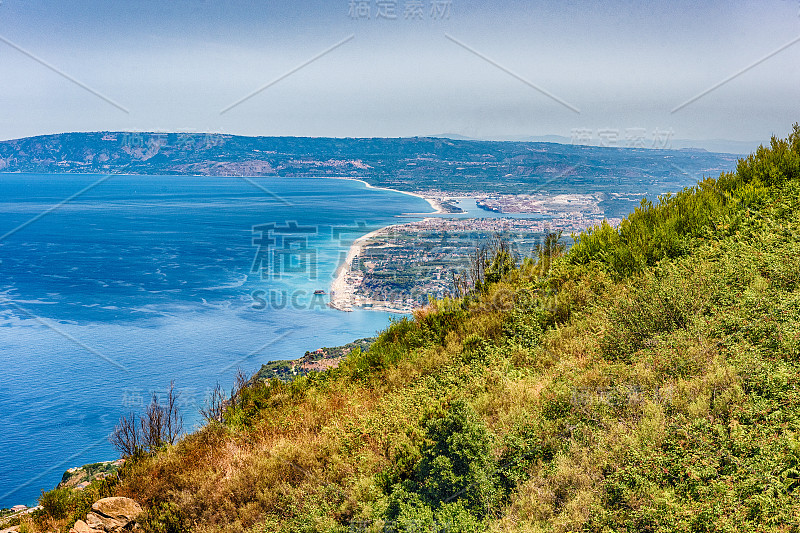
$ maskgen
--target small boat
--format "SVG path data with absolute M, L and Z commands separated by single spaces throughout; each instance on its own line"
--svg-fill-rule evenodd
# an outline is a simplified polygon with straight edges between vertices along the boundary
M 327 293 L 324 290 L 320 289 L 316 290 L 314 292 L 315 295 L 323 295 Z

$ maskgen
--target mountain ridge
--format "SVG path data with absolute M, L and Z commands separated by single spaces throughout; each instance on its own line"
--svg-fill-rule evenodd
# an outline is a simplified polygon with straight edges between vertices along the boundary
M 523 192 L 537 189 L 544 182 L 560 181 L 567 190 L 571 179 L 584 180 L 591 178 L 661 180 L 677 175 L 695 179 L 732 168 L 737 157 L 730 154 L 627 148 L 607 148 L 588 146 L 505 141 L 477 141 L 419 137 L 399 138 L 246 137 L 221 134 L 112 132 L 93 132 L 46 135 L 0 142 L 0 172 L 51 173 L 107 173 L 230 176 L 338 177 L 363 179 L 371 184 L 411 191 L 438 189 L 448 192 Z

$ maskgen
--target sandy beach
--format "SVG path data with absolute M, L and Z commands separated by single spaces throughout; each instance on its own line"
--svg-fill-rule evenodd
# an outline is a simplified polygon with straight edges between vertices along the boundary
M 383 187 L 376 187 L 363 180 L 353 178 L 352 181 L 357 181 L 363 183 L 368 188 L 396 192 L 420 198 L 428 202 L 433 210 L 433 213 L 407 213 L 411 215 L 416 214 L 424 215 L 429 214 L 441 214 L 446 213 L 437 199 L 429 197 L 416 193 Z M 348 178 L 333 178 L 336 179 L 350 179 Z
M 355 285 L 351 280 L 351 267 L 353 259 L 360 254 L 363 247 L 370 238 L 387 229 L 393 226 L 388 226 L 369 233 L 355 240 L 350 247 L 347 256 L 337 269 L 335 278 L 330 287 L 330 300 L 329 305 L 335 309 L 343 311 L 352 311 L 352 308 L 355 303 Z
M 395 224 L 378 229 L 359 238 L 353 242 L 344 261 L 338 268 L 336 272 L 336 277 L 330 288 L 330 299 L 329 306 L 337 310 L 351 312 L 354 307 L 367 308 L 371 310 L 402 314 L 406 314 L 414 311 L 412 306 L 393 301 L 376 300 L 355 294 L 357 288 L 361 281 L 361 273 L 351 273 L 351 267 L 353 259 L 360 255 L 367 242 L 374 237 L 388 232 L 393 228 L 402 226 L 405 224 Z M 422 222 L 435 220 L 431 218 L 425 218 Z
M 353 259 L 361 254 L 362 249 L 368 240 L 382 232 L 387 231 L 396 225 L 390 225 L 371 232 L 355 240 L 352 244 L 344 260 L 337 269 L 335 278 L 330 287 L 330 297 L 329 306 L 335 309 L 348 312 L 353 311 L 353 307 L 365 304 L 371 304 L 370 309 L 398 313 L 408 313 L 411 309 L 394 307 L 388 302 L 382 302 L 360 298 L 357 303 L 355 293 L 359 280 L 355 278 L 361 275 L 350 272 Z M 421 194 L 382 187 L 376 187 L 360 179 L 338 178 L 331 179 L 347 179 L 363 183 L 367 188 L 397 192 L 417 197 L 426 200 L 434 211 L 430 213 L 408 213 L 408 215 L 420 215 L 441 214 L 446 212 L 436 199 L 423 196 Z

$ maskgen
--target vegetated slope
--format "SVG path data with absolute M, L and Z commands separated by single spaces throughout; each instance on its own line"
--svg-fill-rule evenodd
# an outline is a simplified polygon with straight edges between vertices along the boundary
M 144 530 L 253 531 L 797 531 L 800 516 L 800 127 L 786 141 L 777 140 L 739 163 L 737 170 L 637 209 L 618 229 L 604 226 L 578 236 L 578 243 L 565 255 L 551 243 L 515 269 L 502 251 L 487 267 L 482 282 L 463 300 L 439 301 L 388 328 L 366 352 L 354 351 L 336 369 L 283 383 L 276 380 L 239 391 L 223 419 L 152 455 L 142 454 L 124 465 L 121 482 L 101 490 L 132 497 L 149 509 Z

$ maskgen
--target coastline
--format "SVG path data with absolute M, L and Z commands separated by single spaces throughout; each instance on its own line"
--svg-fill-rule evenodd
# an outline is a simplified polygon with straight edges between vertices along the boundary
M 355 178 L 331 178 L 334 179 L 343 179 L 351 181 L 357 181 L 364 184 L 367 188 L 395 192 L 417 197 L 428 202 L 433 210 L 431 213 L 407 213 L 410 215 L 419 214 L 419 215 L 442 214 L 446 213 L 437 199 L 425 196 L 421 194 L 407 191 L 403 191 L 386 187 L 380 187 L 374 186 L 361 179 Z
M 345 312 L 352 312 L 354 307 L 357 307 L 355 300 L 355 292 L 356 286 L 351 279 L 351 267 L 353 259 L 360 255 L 367 241 L 371 238 L 398 225 L 394 224 L 377 229 L 362 236 L 353 241 L 343 262 L 337 267 L 335 278 L 329 289 L 330 299 L 328 304 L 331 308 Z M 427 201 L 434 211 L 430 213 L 407 213 L 411 215 L 417 214 L 421 216 L 446 213 L 438 200 L 416 193 L 383 187 L 376 187 L 361 179 L 353 178 L 333 178 L 359 182 L 364 184 L 366 188 L 396 192 L 417 197 Z M 385 302 L 368 299 L 363 299 L 358 307 L 365 308 L 371 310 L 403 314 L 411 312 L 410 308 L 393 307 Z M 370 307 L 363 307 L 367 303 Z
M 329 306 L 340 311 L 353 312 L 355 286 L 348 280 L 353 259 L 360 254 L 367 240 L 376 235 L 385 229 L 393 227 L 393 224 L 371 232 L 358 238 L 352 243 L 344 260 L 338 267 L 336 271 L 336 276 L 329 289 L 330 297 Z
M 351 312 L 356 308 L 400 314 L 410 314 L 414 309 L 409 306 L 399 306 L 395 303 L 381 300 L 376 300 L 359 296 L 357 301 L 355 292 L 357 284 L 353 282 L 350 269 L 353 259 L 360 254 L 367 242 L 372 238 L 402 224 L 393 224 L 373 231 L 355 240 L 352 244 L 345 259 L 336 271 L 336 277 L 329 288 L 330 299 L 328 306 L 334 309 L 345 312 Z

